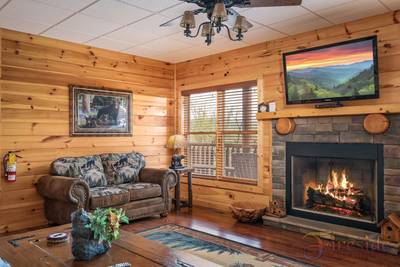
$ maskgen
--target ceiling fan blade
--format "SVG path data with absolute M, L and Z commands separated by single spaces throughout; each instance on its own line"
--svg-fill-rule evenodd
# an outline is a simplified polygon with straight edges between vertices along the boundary
M 175 25 L 175 24 L 171 22 L 174 22 L 176 20 L 177 20 L 183 16 L 183 14 L 181 15 L 176 17 L 163 23 L 160 25 L 158 26 L 162 27 L 166 27 Z M 202 8 L 198 9 L 192 11 L 194 14 L 195 15 L 202 13 L 205 13 L 206 11 L 206 9 Z
M 196 4 L 201 7 L 205 7 L 205 6 L 202 0 L 178 0 L 180 1 L 193 4 Z
M 263 7 L 282 6 L 295 6 L 300 5 L 302 4 L 302 0 L 246 0 L 241 4 L 235 6 L 240 7 Z

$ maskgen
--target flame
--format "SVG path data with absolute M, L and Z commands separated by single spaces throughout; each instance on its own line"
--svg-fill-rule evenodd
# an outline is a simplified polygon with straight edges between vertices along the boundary
M 357 202 L 351 196 L 355 195 L 355 189 L 354 183 L 350 182 L 348 175 L 345 169 L 343 170 L 333 170 L 329 173 L 328 178 L 326 184 L 318 184 L 312 183 L 306 184 L 305 189 L 305 196 L 307 191 L 308 187 L 314 188 L 316 190 L 324 194 L 332 197 L 341 201 L 351 202 L 352 203 Z
M 342 178 L 341 183 L 340 185 L 342 189 L 346 189 L 348 185 L 347 179 L 346 172 L 344 169 L 342 172 Z

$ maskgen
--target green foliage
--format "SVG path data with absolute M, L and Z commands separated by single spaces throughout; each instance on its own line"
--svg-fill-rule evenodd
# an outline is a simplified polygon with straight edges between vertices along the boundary
M 120 223 L 124 223 L 129 224 L 129 218 L 125 214 L 125 212 L 121 209 L 109 208 L 105 209 L 101 209 L 97 208 L 93 213 L 89 215 L 89 223 L 85 227 L 90 229 L 94 235 L 94 239 L 100 243 L 104 241 L 110 244 L 115 240 L 119 239 L 120 235 L 119 227 L 120 229 Z
M 303 78 L 295 77 L 288 74 L 288 98 L 293 101 L 300 100 L 316 99 L 331 98 L 349 96 L 353 96 L 366 95 L 373 94 L 375 89 L 374 80 L 374 71 L 372 66 L 360 72 L 350 79 L 338 85 L 331 89 L 320 85 L 310 80 Z
M 346 93 L 352 92 L 353 93 L 349 95 L 362 95 L 373 94 L 375 89 L 374 82 L 374 70 L 372 66 L 369 68 L 364 70 L 346 82 L 336 87 L 337 88 L 334 89 L 343 94 L 348 94 Z

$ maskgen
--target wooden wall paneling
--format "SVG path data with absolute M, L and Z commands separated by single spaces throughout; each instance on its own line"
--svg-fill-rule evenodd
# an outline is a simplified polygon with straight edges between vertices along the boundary
M 0 232 L 12 231 L 46 224 L 43 209 L 43 200 L 36 192 L 35 184 L 39 177 L 48 173 L 50 163 L 56 158 L 66 156 L 78 156 L 109 152 L 129 152 L 133 150 L 145 154 L 147 167 L 168 167 L 171 152 L 165 147 L 168 136 L 174 132 L 174 66 L 168 63 L 42 37 L 7 30 L 3 30 L 1 37 L 1 68 L 2 72 L 1 105 L 1 124 L 0 149 L 1 155 L 10 150 L 19 150 L 18 154 L 24 158 L 18 160 L 17 182 L 10 184 L 0 181 Z M 131 90 L 133 94 L 133 137 L 69 137 L 69 84 L 105 87 Z M 12 213 L 13 218 L 3 216 Z
M 34 184 L 41 175 L 46 174 L 49 162 L 59 156 L 135 150 L 144 153 L 149 166 L 163 167 L 168 165 L 171 152 L 164 147 L 169 134 L 180 132 L 181 116 L 181 100 L 180 95 L 182 91 L 259 79 L 263 102 L 276 101 L 278 112 L 296 115 L 314 113 L 313 105 L 285 106 L 281 56 L 283 52 L 322 45 L 376 34 L 378 38 L 379 62 L 381 93 L 381 99 L 348 102 L 348 105 L 357 105 L 361 108 L 350 108 L 350 114 L 358 114 L 369 109 L 377 110 L 377 106 L 392 108 L 399 105 L 400 71 L 400 15 L 398 11 L 292 36 L 181 63 L 174 65 L 168 63 L 38 36 L 0 29 L 0 64 L 0 93 L 2 100 L 0 104 L 0 153 L 13 149 L 20 150 L 24 158 L 19 161 L 17 183 L 7 185 L 2 178 L 0 184 L 0 233 L 45 224 L 42 200 L 35 195 Z M 68 133 L 68 87 L 71 83 L 92 86 L 126 89 L 133 91 L 134 121 L 134 137 L 102 137 L 70 137 Z M 262 145 L 260 156 L 263 162 L 260 187 L 219 181 L 194 180 L 194 204 L 227 209 L 232 201 L 254 199 L 259 202 L 268 203 L 271 195 L 271 121 L 261 121 L 260 126 Z M 187 190 L 184 183 L 181 190 Z
M 2 94 L 2 66 L 2 52 L 1 54 L 2 48 L 2 41 L 3 31 L 0 27 L 0 136 L 2 136 L 2 101 L 3 103 Z M 3 155 L 4 154 L 0 153 L 0 180 L 4 180 L 3 175 L 4 173 L 2 161 L 3 161 Z M 2 183 L 0 181 L 0 200 L 2 199 L 2 195 L 3 189 Z M 3 145 L 2 147 L 3 138 L 0 138 L 0 152 L 2 151 Z
M 396 11 L 355 21 L 266 42 L 251 46 L 183 62 L 176 64 L 177 95 L 183 91 L 253 80 L 263 77 L 263 102 L 275 101 L 277 105 L 277 113 L 258 114 L 259 117 L 268 119 L 283 117 L 338 115 L 346 115 L 370 113 L 400 112 L 400 100 L 399 96 L 400 80 L 400 12 Z M 286 106 L 285 102 L 284 89 L 284 81 L 282 65 L 282 53 L 306 48 L 319 46 L 373 35 L 377 35 L 378 41 L 378 52 L 380 84 L 380 98 L 378 99 L 346 102 L 344 109 L 326 110 L 316 110 L 312 104 Z M 219 198 L 207 199 L 208 185 L 215 186 L 213 181 L 195 181 L 195 205 L 215 206 L 225 208 L 225 204 L 218 204 Z M 265 190 L 260 200 L 264 201 L 271 193 L 270 169 L 271 163 L 271 150 L 264 157 L 264 171 L 266 176 L 264 180 L 269 182 L 269 189 Z M 219 194 L 222 200 L 228 192 L 242 192 L 231 186 L 221 185 L 221 188 L 213 190 L 213 194 Z M 266 129 L 261 138 L 271 143 L 271 120 L 261 122 Z M 264 149 L 269 150 L 268 144 L 264 144 Z M 205 195 L 196 196 L 196 193 Z M 254 199 L 253 194 L 249 198 Z

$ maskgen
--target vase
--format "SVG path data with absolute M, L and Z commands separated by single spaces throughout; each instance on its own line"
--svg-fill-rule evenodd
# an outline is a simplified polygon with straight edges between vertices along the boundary
M 71 231 L 72 239 L 72 253 L 75 259 L 81 261 L 88 261 L 92 259 L 96 256 L 106 253 L 110 247 L 109 242 L 98 242 L 98 240 L 95 240 L 93 233 L 90 229 L 85 227 L 89 222 L 89 215 L 84 209 L 80 209 L 71 214 L 72 228 L 72 233 Z

